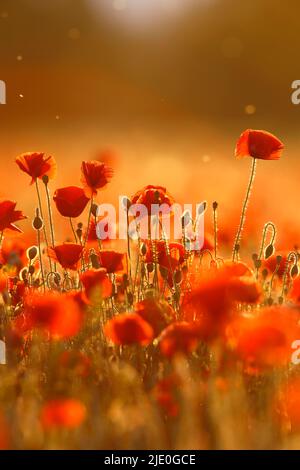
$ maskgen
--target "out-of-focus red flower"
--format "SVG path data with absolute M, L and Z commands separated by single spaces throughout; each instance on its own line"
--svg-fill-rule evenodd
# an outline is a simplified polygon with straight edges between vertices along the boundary
M 55 159 L 51 156 L 47 156 L 42 152 L 28 152 L 22 154 L 16 158 L 16 162 L 20 169 L 27 174 L 32 177 L 31 184 L 35 182 L 37 178 L 41 178 L 46 175 L 51 179 L 55 177 L 56 171 L 56 164 Z
M 253 272 L 250 267 L 246 264 L 242 262 L 239 262 L 225 261 L 223 266 L 222 267 L 222 272 L 230 277 L 235 277 L 252 276 Z
M 83 248 L 81 245 L 72 243 L 63 243 L 65 244 L 54 246 L 56 247 L 49 248 L 48 253 L 51 258 L 56 261 L 65 269 L 73 270 L 77 270 L 79 262 L 82 256 Z
M 26 251 L 27 245 L 25 240 L 19 236 L 15 237 L 15 235 L 12 239 L 11 237 L 7 238 L 7 237 L 3 240 L 0 252 L 0 260 L 1 264 L 8 264 L 12 266 L 16 266 L 19 270 L 23 267 L 26 262 Z
M 154 335 L 152 327 L 136 313 L 124 313 L 116 316 L 111 320 L 106 323 L 104 327 L 104 332 L 107 338 L 111 340 L 113 343 L 121 345 L 127 345 L 136 343 L 141 345 L 145 345 L 149 344 L 152 340 Z
M 18 221 L 23 220 L 27 218 L 20 210 L 15 210 L 16 202 L 8 200 L 0 201 L 0 232 L 2 232 L 6 229 L 10 229 L 14 231 L 22 232 L 14 223 Z
M 56 205 L 57 209 L 62 216 L 70 218 L 75 218 L 80 216 L 84 210 L 88 203 L 89 199 L 82 188 L 75 186 L 70 186 L 62 188 L 56 190 L 54 194 L 53 199 Z
M 179 412 L 179 405 L 177 397 L 177 391 L 180 384 L 179 378 L 173 374 L 157 382 L 152 392 L 155 399 L 167 415 L 171 417 L 176 417 Z
M 168 324 L 175 320 L 175 313 L 172 307 L 166 301 L 153 298 L 149 298 L 138 302 L 135 306 L 135 312 L 143 318 L 147 322 L 152 326 L 155 336 L 158 336 L 164 328 L 166 328 Z
M 91 197 L 97 194 L 98 190 L 104 188 L 108 183 L 113 175 L 113 170 L 103 163 L 94 160 L 92 161 L 82 161 L 81 172 L 82 173 L 81 180 L 85 192 L 88 197 Z
M 43 426 L 46 430 L 53 428 L 66 428 L 73 429 L 79 427 L 83 423 L 86 418 L 87 413 L 85 405 L 79 400 L 70 398 L 64 399 L 56 399 L 50 400 L 42 407 L 41 414 L 41 422 Z
M 236 303 L 247 303 L 254 304 L 259 300 L 260 292 L 256 283 L 250 277 L 230 277 L 227 272 L 221 269 L 216 274 L 205 279 L 189 294 L 184 297 L 182 307 L 184 318 L 189 321 L 196 319 L 201 320 L 203 339 L 207 340 L 212 339 L 217 335 L 222 334 L 226 325 L 232 316 Z
M 25 297 L 23 314 L 16 318 L 15 323 L 15 329 L 21 333 L 35 329 L 39 329 L 48 333 L 55 339 L 72 337 L 78 333 L 82 325 L 83 318 L 83 314 L 78 305 L 71 297 L 66 294 L 59 294 L 53 293 L 39 294 L 30 294 Z
M 300 302 L 300 277 L 299 277 L 295 279 L 294 278 L 292 288 L 289 294 L 289 297 L 297 303 L 299 304 Z
M 2 269 L 0 272 L 0 293 L 1 293 L 8 289 L 8 276 Z
M 268 132 L 260 130 L 256 130 L 248 129 L 242 133 L 237 143 L 235 153 L 236 157 L 240 158 L 243 157 L 248 156 L 259 159 L 268 160 L 277 160 L 280 158 L 282 151 L 284 147 L 282 142 L 276 137 L 272 134 Z
M 80 279 L 85 289 L 86 294 L 89 299 L 94 295 L 103 298 L 107 298 L 111 296 L 112 292 L 112 284 L 109 278 L 108 278 L 106 269 L 102 268 L 97 269 L 92 269 L 88 270 L 81 274 Z
M 189 322 L 182 321 L 173 323 L 166 328 L 161 334 L 159 344 L 160 349 L 163 355 L 167 357 L 172 357 L 178 354 L 182 354 L 186 355 L 192 353 L 197 347 L 201 338 L 199 334 L 198 323 L 196 322 Z
M 293 341 L 300 338 L 300 329 L 298 323 L 300 316 L 298 311 L 285 307 L 268 307 L 255 317 L 241 317 L 232 322 L 228 327 L 226 332 L 229 346 L 234 350 L 238 357 L 244 361 L 246 366 L 255 368 L 258 370 L 275 366 L 281 366 L 287 364 L 291 361 L 292 345 Z
M 69 351 L 65 351 L 60 355 L 59 360 L 59 365 L 64 369 L 70 370 L 71 369 L 76 376 L 80 376 L 85 377 L 89 374 L 91 366 L 91 360 L 87 355 L 80 351 L 74 350 Z
M 170 207 L 174 204 L 174 200 L 172 196 L 167 192 L 166 188 L 159 186 L 148 185 L 136 193 L 132 198 L 132 204 L 140 204 L 144 205 L 147 209 L 149 217 L 151 214 L 151 209 L 152 204 L 160 205 L 164 204 L 165 206 L 163 213 L 170 213 Z
M 98 253 L 100 265 L 101 267 L 105 268 L 108 273 L 113 273 L 124 270 L 124 261 L 125 255 L 124 253 L 120 253 L 113 250 L 102 250 L 98 252 Z

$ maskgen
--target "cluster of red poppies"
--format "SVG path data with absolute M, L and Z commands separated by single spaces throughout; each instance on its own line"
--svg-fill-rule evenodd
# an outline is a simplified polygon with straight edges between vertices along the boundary
M 236 148 L 236 157 L 250 156 L 253 160 L 250 179 L 231 258 L 227 259 L 217 253 L 218 231 L 216 225 L 214 235 L 206 235 L 204 246 L 200 251 L 188 251 L 185 242 L 184 226 L 181 241 L 169 241 L 162 235 L 160 240 L 144 239 L 128 240 L 126 253 L 104 248 L 96 235 L 96 227 L 99 220 L 95 206 L 98 191 L 106 186 L 114 173 L 106 164 L 96 161 L 83 161 L 81 169 L 81 187 L 70 186 L 57 189 L 51 199 L 48 182 L 55 177 L 56 165 L 54 158 L 43 153 L 26 153 L 15 159 L 19 168 L 31 177 L 31 183 L 36 186 L 37 208 L 33 223 L 37 244 L 27 247 L 19 240 L 16 247 L 6 234 L 6 229 L 21 231 L 14 223 L 26 218 L 13 201 L 0 202 L 1 259 L 2 263 L 0 284 L 5 314 L 5 334 L 8 348 L 16 349 L 20 360 L 25 357 L 38 332 L 44 342 L 61 341 L 90 335 L 120 358 L 128 346 L 132 354 L 144 353 L 143 360 L 155 360 L 158 364 L 171 363 L 179 357 L 199 359 L 203 353 L 203 345 L 217 357 L 216 371 L 219 378 L 225 377 L 228 370 L 236 369 L 249 376 L 257 376 L 290 365 L 293 341 L 300 339 L 300 279 L 298 275 L 298 253 L 293 251 L 282 255 L 275 252 L 275 235 L 267 247 L 262 245 L 261 252 L 253 256 L 253 267 L 241 262 L 241 242 L 247 208 L 255 174 L 257 160 L 279 160 L 283 146 L 280 140 L 266 131 L 246 130 L 239 139 Z M 54 399 L 44 405 L 41 420 L 46 428 L 63 425 L 71 428 L 79 425 L 86 418 L 86 407 L 78 400 L 66 398 L 61 401 Z M 160 379 L 151 391 L 170 417 L 178 414 L 174 390 L 181 384 L 176 374 Z M 136 193 L 129 202 L 143 204 L 150 210 L 153 203 L 173 205 L 173 198 L 164 187 L 149 185 Z M 52 200 L 60 215 L 69 219 L 72 242 L 56 244 L 52 211 Z M 292 390 L 286 399 L 293 424 L 300 427 L 300 403 L 295 390 L 300 391 L 299 381 L 293 381 Z M 81 351 L 66 346 L 63 362 L 67 367 L 71 354 L 82 367 Z M 73 220 L 83 215 L 88 209 L 86 225 Z M 213 371 L 209 358 L 204 370 L 208 377 Z M 83 371 L 91 367 L 88 357 L 85 353 Z M 42 203 L 40 183 L 44 185 L 46 204 Z M 298 403 L 297 412 L 293 419 L 293 401 Z M 18 254 L 17 258 L 11 259 L 12 250 Z

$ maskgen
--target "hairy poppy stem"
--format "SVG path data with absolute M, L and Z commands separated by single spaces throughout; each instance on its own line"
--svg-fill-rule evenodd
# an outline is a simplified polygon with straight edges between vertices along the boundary
M 218 228 L 218 214 L 217 210 L 218 208 L 218 204 L 219 203 L 215 202 L 213 204 L 213 216 L 214 234 L 214 251 L 215 261 L 217 258 L 217 252 L 218 242 L 217 238 Z
M 233 248 L 232 260 L 233 262 L 237 260 L 240 242 L 242 237 L 242 233 L 244 226 L 246 215 L 249 200 L 256 172 L 256 169 L 257 159 L 253 157 L 250 177 L 242 209 L 242 213 L 241 215 L 240 222 L 236 235 L 234 243 Z
M 41 200 L 39 188 L 37 178 L 35 182 L 38 200 L 40 215 L 44 221 L 43 212 Z M 48 239 L 46 230 L 45 223 L 43 225 L 43 229 L 44 237 L 47 248 L 48 250 L 49 246 Z M 50 267 L 50 271 L 52 271 L 52 263 L 50 257 L 48 256 L 49 263 Z
M 43 265 L 42 257 L 41 246 L 40 234 L 40 230 L 37 230 L 37 236 L 38 248 L 39 256 L 40 266 L 43 283 L 43 289 L 45 293 L 46 288 L 45 283 L 45 279 Z

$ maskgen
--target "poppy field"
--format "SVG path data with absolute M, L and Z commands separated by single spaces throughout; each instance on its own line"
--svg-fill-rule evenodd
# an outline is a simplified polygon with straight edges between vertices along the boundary
M 16 156 L 15 169 L 24 175 L 22 191 L 31 192 L 32 209 L 29 214 L 22 212 L 22 200 L 1 199 L 0 206 L 1 269 L 0 274 L 0 339 L 5 344 L 6 356 L 0 367 L 0 449 L 297 449 L 300 445 L 300 382 L 298 349 L 300 344 L 300 296 L 299 251 L 293 244 L 277 251 L 278 230 L 274 222 L 266 220 L 256 251 L 250 250 L 245 232 L 256 174 L 263 165 L 279 164 L 285 147 L 278 137 L 266 131 L 247 129 L 233 144 L 236 159 L 248 158 L 250 174 L 244 200 L 238 201 L 241 217 L 235 221 L 237 234 L 231 239 L 223 234 L 219 222 L 221 213 L 218 202 L 202 202 L 202 216 L 213 221 L 204 232 L 203 247 L 190 249 L 191 235 L 186 226 L 187 213 L 182 215 L 181 239 L 168 239 L 162 229 L 158 237 L 140 234 L 138 221 L 136 239 L 130 238 L 129 223 L 135 222 L 129 208 L 136 203 L 149 207 L 154 204 L 168 206 L 172 215 L 172 204 L 176 201 L 166 188 L 151 181 L 144 188 L 133 188 L 132 194 L 123 200 L 127 220 L 126 239 L 116 244 L 114 240 L 99 238 L 98 228 L 104 223 L 97 210 L 99 202 L 106 201 L 105 191 L 118 169 L 101 160 L 84 160 L 78 170 L 79 186 L 56 187 L 57 164 L 54 157 L 42 152 L 29 152 Z M 57 237 L 58 225 L 64 226 L 64 238 Z M 21 228 L 25 218 L 30 224 L 29 233 Z M 195 228 L 196 220 L 189 214 L 189 224 Z

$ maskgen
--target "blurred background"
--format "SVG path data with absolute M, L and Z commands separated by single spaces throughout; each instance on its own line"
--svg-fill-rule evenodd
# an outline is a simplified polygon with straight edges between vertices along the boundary
M 278 245 L 291 248 L 300 242 L 299 196 L 299 140 L 300 107 L 291 103 L 291 83 L 300 77 L 300 63 L 297 59 L 300 5 L 298 0 L 289 0 L 288 5 L 279 0 L 252 0 L 248 2 L 232 0 L 0 0 L 0 78 L 7 84 L 7 104 L 0 106 L 0 141 L 1 175 L 0 196 L 15 199 L 29 217 L 34 211 L 33 189 L 28 187 L 29 179 L 17 169 L 13 159 L 21 152 L 37 150 L 52 154 L 58 162 L 58 175 L 51 188 L 79 183 L 81 160 L 94 158 L 104 151 L 107 159 L 115 170 L 115 176 L 107 190 L 101 194 L 99 200 L 116 202 L 119 194 L 132 194 L 146 184 L 165 185 L 178 202 L 186 203 L 217 200 L 220 205 L 219 224 L 229 238 L 236 228 L 248 178 L 250 160 L 236 161 L 234 157 L 235 142 L 245 128 L 265 129 L 277 135 L 287 145 L 282 160 L 275 162 L 259 162 L 256 183 L 252 196 L 246 232 L 252 235 L 253 245 L 258 244 L 263 223 L 271 219 L 279 228 Z

